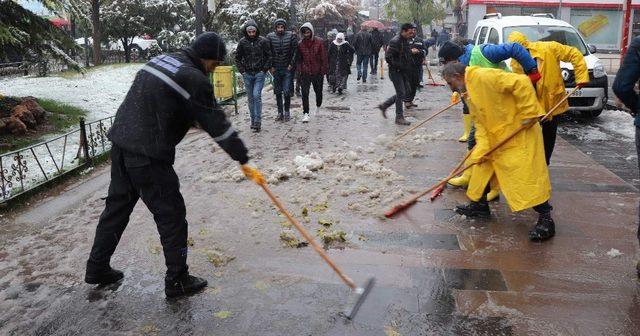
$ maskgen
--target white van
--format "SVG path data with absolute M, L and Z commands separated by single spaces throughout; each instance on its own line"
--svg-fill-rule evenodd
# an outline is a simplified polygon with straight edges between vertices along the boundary
M 578 31 L 568 23 L 553 18 L 552 14 L 534 14 L 530 16 L 503 16 L 498 13 L 485 15 L 483 19 L 478 22 L 474 31 L 473 40 L 476 45 L 487 43 L 497 44 L 505 43 L 510 33 L 514 31 L 520 31 L 531 41 L 554 41 L 577 48 L 584 56 L 589 71 L 590 83 L 585 87 L 577 91 L 569 100 L 570 109 L 577 111 L 588 117 L 596 117 L 601 113 L 608 99 L 608 79 L 602 63 L 594 54 L 596 50 L 595 46 L 587 45 Z M 575 85 L 575 79 L 572 64 L 561 62 L 562 74 L 568 93 Z

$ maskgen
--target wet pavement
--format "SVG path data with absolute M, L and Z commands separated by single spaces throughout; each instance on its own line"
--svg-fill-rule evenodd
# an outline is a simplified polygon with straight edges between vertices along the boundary
M 111 264 L 125 272 L 124 282 L 101 289 L 82 283 L 84 266 L 108 185 L 108 166 L 94 170 L 80 181 L 66 184 L 22 211 L 3 214 L 0 235 L 0 334 L 11 335 L 640 335 L 640 285 L 634 270 L 637 254 L 638 196 L 633 177 L 617 164 L 610 165 L 602 147 L 565 136 L 559 138 L 551 169 L 556 237 L 545 243 L 529 243 L 526 234 L 537 218 L 532 210 L 511 214 L 504 200 L 492 203 L 491 219 L 469 221 L 453 213 L 454 206 L 466 200 L 463 191 L 449 188 L 433 203 L 425 199 L 390 221 L 381 216 L 391 205 L 447 175 L 464 154 L 467 146 L 456 142 L 462 126 L 459 107 L 437 118 L 396 146 L 386 146 L 388 139 L 406 129 L 382 118 L 375 106 L 392 92 L 388 79 L 357 85 L 352 75 L 347 95 L 337 97 L 325 91 L 325 108 L 302 125 L 298 107 L 290 124 L 275 123 L 273 94 L 266 91 L 262 134 L 251 134 L 245 104 L 232 120 L 251 150 L 253 161 L 270 178 L 273 190 L 310 232 L 344 230 L 347 242 L 327 245 L 329 254 L 358 284 L 375 275 L 377 283 L 354 322 L 345 322 L 339 315 L 350 293 L 310 247 L 288 248 L 280 240 L 280 233 L 291 229 L 258 187 L 242 179 L 238 169 L 205 133 L 193 130 L 178 148 L 176 166 L 187 206 L 191 245 L 189 260 L 191 273 L 209 279 L 209 288 L 197 296 L 174 300 L 165 300 L 163 290 L 164 263 L 154 222 L 142 203 L 136 207 Z M 419 121 L 449 103 L 449 91 L 443 87 L 427 87 L 418 94 L 418 108 L 407 114 Z M 304 174 L 297 172 L 296 156 L 322 158 L 322 168 Z M 618 156 L 626 155 L 613 143 L 609 143 Z M 219 264 L 212 256 L 223 256 Z

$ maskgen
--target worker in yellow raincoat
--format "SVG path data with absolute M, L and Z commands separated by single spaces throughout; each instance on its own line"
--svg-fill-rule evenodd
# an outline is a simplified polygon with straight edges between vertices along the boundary
M 533 58 L 537 61 L 541 78 L 536 84 L 536 91 L 537 97 L 545 111 L 549 111 L 566 96 L 566 92 L 560 66 L 560 61 L 571 63 L 574 69 L 576 86 L 580 88 L 588 84 L 590 79 L 584 57 L 578 49 L 552 41 L 530 42 L 522 32 L 514 31 L 508 37 L 509 42 L 520 44 L 528 50 Z M 556 119 L 552 117 L 566 112 L 569 108 L 569 104 L 565 101 L 553 112 L 551 118 L 542 123 L 542 129 L 544 141 L 545 156 L 548 166 L 555 144 L 558 124 Z M 514 73 L 524 73 L 522 67 L 517 61 L 512 59 L 511 64 Z
M 533 207 L 539 214 L 538 222 L 529 234 L 531 240 L 545 240 L 555 235 L 555 225 L 551 216 L 551 207 L 548 202 L 551 194 L 551 187 L 548 170 L 545 161 L 542 132 L 537 119 L 546 113 L 537 99 L 535 90 L 527 76 L 503 71 L 499 69 L 481 68 L 476 66 L 468 67 L 459 63 L 451 63 L 444 67 L 443 76 L 453 91 L 467 92 L 467 102 L 477 133 L 477 142 L 470 161 L 480 163 L 474 166 L 467 194 L 471 201 L 468 205 L 458 206 L 455 212 L 471 217 L 490 217 L 490 212 L 486 197 L 490 180 L 496 178 L 512 211 L 519 211 Z M 522 131 L 487 157 L 481 160 L 488 151 L 501 141 L 505 139 L 526 123 L 534 123 L 532 126 Z

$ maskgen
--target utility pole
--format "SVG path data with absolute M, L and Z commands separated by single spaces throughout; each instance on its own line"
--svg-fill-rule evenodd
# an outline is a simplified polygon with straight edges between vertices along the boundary
M 203 13 L 202 8 L 202 0 L 195 0 L 194 8 L 195 14 L 196 36 L 200 35 L 203 31 L 202 16 Z
M 622 61 L 627 50 L 629 42 L 630 17 L 631 11 L 631 0 L 627 0 L 626 5 L 624 9 L 624 16 L 621 46 L 621 54 L 620 59 L 622 63 Z

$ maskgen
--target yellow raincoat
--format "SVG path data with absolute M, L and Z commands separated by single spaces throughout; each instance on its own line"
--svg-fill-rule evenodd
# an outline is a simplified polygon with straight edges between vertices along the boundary
M 500 69 L 479 68 L 474 66 L 466 69 L 465 81 L 468 94 L 467 101 L 471 115 L 476 126 L 477 143 L 471 158 L 472 163 L 478 161 L 488 150 L 511 134 L 526 121 L 535 122 L 533 126 L 521 132 L 489 156 L 487 161 L 473 167 L 472 175 L 467 192 L 468 197 L 475 202 L 482 197 L 485 187 L 494 174 L 512 211 L 518 211 L 533 207 L 549 200 L 551 193 L 549 175 L 545 159 L 541 127 L 535 118 L 545 115 L 545 113 L 537 99 L 529 78 L 524 75 L 506 72 Z
M 589 78 L 588 69 L 583 55 L 575 48 L 551 41 L 529 42 L 525 35 L 517 31 L 513 31 L 508 37 L 508 41 L 518 43 L 528 49 L 531 55 L 538 62 L 538 70 L 542 77 L 536 85 L 537 97 L 545 111 L 548 111 L 565 97 L 566 93 L 559 63 L 560 61 L 571 63 L 574 68 L 576 83 L 589 83 Z M 569 104 L 566 100 L 552 114 L 552 117 L 566 112 L 569 108 Z M 524 73 L 520 64 L 512 58 L 511 65 L 513 72 L 518 73 Z

